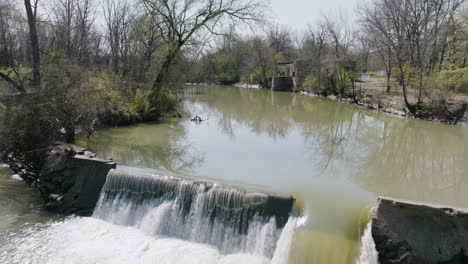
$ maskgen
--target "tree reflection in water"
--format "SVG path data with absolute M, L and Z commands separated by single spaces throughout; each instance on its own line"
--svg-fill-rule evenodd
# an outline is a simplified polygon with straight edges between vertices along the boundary
M 236 130 L 242 127 L 248 127 L 252 133 L 278 140 L 288 141 L 290 136 L 299 133 L 304 142 L 304 156 L 310 163 L 311 170 L 321 171 L 318 174 L 334 177 L 344 176 L 368 191 L 381 195 L 389 195 L 427 201 L 453 203 L 458 200 L 468 198 L 461 189 L 468 186 L 468 137 L 465 129 L 441 124 L 410 119 L 395 118 L 385 114 L 365 110 L 357 107 L 320 98 L 310 98 L 296 94 L 226 87 L 191 87 L 183 95 L 188 104 L 189 111 L 199 111 L 210 114 L 220 130 L 231 138 L 235 138 Z
M 186 133 L 184 125 L 168 119 L 166 122 L 159 124 L 141 124 L 136 126 L 113 129 L 106 129 L 99 132 L 88 140 L 83 140 L 78 143 L 96 152 L 101 156 L 114 158 L 120 165 L 154 169 L 162 172 L 167 171 L 176 174 L 186 174 L 203 163 L 203 154 L 193 148 L 186 138 Z
M 260 185 L 293 194 L 310 218 L 305 227 L 297 232 L 291 252 L 292 263 L 350 263 L 355 257 L 359 244 L 359 240 L 366 218 L 361 216 L 375 200 L 376 196 L 383 195 L 445 204 L 453 206 L 468 207 L 468 132 L 463 128 L 409 119 L 402 119 L 321 98 L 311 98 L 297 94 L 229 87 L 189 87 L 181 92 L 187 119 L 156 124 L 144 124 L 133 127 L 103 130 L 85 144 L 103 156 L 111 156 L 121 164 L 168 171 L 172 173 L 213 178 L 250 186 Z M 205 121 L 198 125 L 187 120 L 197 115 Z

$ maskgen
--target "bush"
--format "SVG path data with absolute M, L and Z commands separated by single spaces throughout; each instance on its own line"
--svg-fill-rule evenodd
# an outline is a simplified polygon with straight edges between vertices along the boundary
M 309 74 L 305 79 L 303 84 L 303 88 L 308 91 L 317 92 L 318 88 L 318 78 L 312 73 L 313 74 Z
M 457 92 L 468 93 L 468 68 L 463 68 L 459 69 L 453 70 L 448 70 L 442 71 L 438 74 L 438 78 L 442 80 L 448 88 L 449 90 Z
M 435 107 L 441 108 L 445 108 L 447 102 L 451 95 L 452 90 L 448 84 L 446 79 L 439 74 L 434 75 L 430 76 L 424 78 L 424 87 L 426 87 L 425 91 L 425 95 L 429 100 L 429 104 Z
M 0 135 L 2 139 L 0 146 L 0 153 L 1 159 L 9 164 L 16 173 L 21 172 L 23 178 L 27 181 L 34 182 L 33 175 L 37 174 L 42 166 L 43 153 L 48 145 L 56 141 L 61 141 L 73 143 L 77 132 L 88 133 L 92 132 L 99 104 L 102 100 L 101 93 L 89 85 L 87 74 L 72 64 L 58 52 L 53 52 L 44 58 L 41 72 L 42 78 L 41 87 L 35 87 L 33 92 L 11 96 L 1 120 Z

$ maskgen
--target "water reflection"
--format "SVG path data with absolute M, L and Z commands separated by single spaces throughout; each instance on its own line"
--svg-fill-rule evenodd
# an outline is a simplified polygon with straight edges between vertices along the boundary
M 54 217 L 57 219 L 60 218 L 47 212 L 42 209 L 42 201 L 38 192 L 34 191 L 25 183 L 16 179 L 11 178 L 12 172 L 7 168 L 0 168 L 0 235 L 5 235 L 8 233 L 14 232 L 24 227 L 25 225 L 45 222 Z M 0 239 L 0 248 L 2 243 L 9 243 L 8 239 Z
M 468 207 L 468 194 L 464 191 L 468 186 L 468 159 L 466 131 L 456 127 L 451 127 L 412 120 L 387 120 L 376 132 L 376 137 L 372 138 L 373 144 L 366 144 L 369 153 L 362 162 L 359 170 L 355 177 L 358 182 L 362 182 L 365 189 L 384 195 L 393 196 L 421 201 L 434 202 L 455 206 Z
M 189 87 L 181 94 L 187 114 L 192 117 L 197 115 L 207 120 L 198 125 L 186 120 L 106 130 L 84 143 L 102 155 L 112 157 L 124 165 L 151 168 L 247 185 L 259 185 L 294 194 L 308 218 L 306 226 L 296 234 L 291 253 L 291 263 L 350 263 L 357 255 L 360 235 L 367 218 L 363 216 L 375 202 L 376 196 L 383 195 L 462 207 L 468 207 L 468 133 L 466 129 L 410 119 L 401 119 L 320 98 L 312 98 L 295 94 L 227 87 Z
M 246 127 L 254 134 L 271 138 L 276 142 L 280 141 L 289 142 L 299 134 L 303 141 L 302 156 L 312 170 L 319 171 L 321 176 L 339 177 L 344 176 L 368 191 L 380 195 L 388 195 L 431 202 L 446 203 L 459 206 L 468 206 L 465 202 L 468 197 L 462 190 L 468 186 L 468 134 L 466 129 L 416 120 L 396 118 L 383 114 L 364 110 L 350 105 L 337 103 L 321 98 L 310 98 L 295 94 L 224 87 L 191 87 L 185 95 L 189 111 L 201 111 L 216 120 L 218 128 L 230 137 L 235 138 L 236 133 Z
M 100 156 L 112 158 L 122 165 L 153 169 L 163 173 L 185 174 L 198 167 L 203 161 L 203 154 L 197 151 L 186 139 L 186 133 L 184 125 L 167 119 L 166 122 L 159 124 L 142 124 L 132 127 L 127 127 L 116 129 L 107 129 L 101 131 L 89 139 L 80 139 L 79 144 L 99 153 Z
M 228 87 L 223 87 L 215 92 L 205 89 L 210 89 L 213 87 L 189 87 L 184 90 L 182 95 L 186 103 L 185 105 L 189 112 L 196 113 L 201 112 L 209 117 L 210 120 L 216 120 L 221 131 L 231 137 L 235 137 L 235 126 L 244 126 L 250 128 L 250 131 L 258 135 L 265 135 L 277 139 L 284 138 L 294 125 L 294 119 L 292 118 L 293 104 L 293 100 L 291 96 L 277 96 L 264 90 L 258 90 L 240 89 Z

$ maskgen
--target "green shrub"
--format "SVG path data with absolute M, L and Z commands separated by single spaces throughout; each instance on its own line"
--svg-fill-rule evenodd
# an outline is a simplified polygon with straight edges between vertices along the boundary
M 448 88 L 448 89 L 452 91 L 459 92 L 468 93 L 468 68 L 462 68 L 460 69 L 452 70 L 448 70 L 442 71 L 438 74 L 438 78 L 442 80 Z
M 317 91 L 318 85 L 318 78 L 314 75 L 316 74 L 310 73 L 305 79 L 303 84 L 303 88 L 308 91 L 319 92 Z

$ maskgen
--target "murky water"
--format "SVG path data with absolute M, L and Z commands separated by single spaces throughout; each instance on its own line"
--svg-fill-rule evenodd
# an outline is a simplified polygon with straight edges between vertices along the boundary
M 295 232 L 290 244 L 289 263 L 356 263 L 365 263 L 365 256 L 360 258 L 360 241 L 369 219 L 370 208 L 375 205 L 376 196 L 387 196 L 468 208 L 468 129 L 410 119 L 402 119 L 319 98 L 306 97 L 296 94 L 230 87 L 188 87 L 182 96 L 187 115 L 183 120 L 169 120 L 160 124 L 145 124 L 129 127 L 102 130 L 90 139 L 84 139 L 79 142 L 104 157 L 112 157 L 118 162 L 119 168 L 135 171 L 149 171 L 163 174 L 215 179 L 219 181 L 250 186 L 257 186 L 294 194 L 298 204 L 307 220 L 304 226 Z M 15 226 L 37 217 L 39 205 L 35 204 L 26 209 L 21 202 L 14 204 L 1 201 L 0 210 L 7 211 Z M 13 193 L 5 184 L 11 184 L 6 176 L 0 181 L 0 194 L 3 199 Z M 167 241 L 167 251 L 188 247 L 172 241 Z M 119 229 L 106 223 L 102 232 L 112 232 Z M 204 120 L 200 125 L 188 119 L 197 115 Z M 162 241 L 152 241 L 150 247 L 164 248 Z M 197 259 L 188 253 L 182 257 L 203 263 L 203 258 Z M 121 229 L 122 235 L 137 236 L 126 229 Z M 79 236 L 95 232 L 90 226 Z M 114 235 L 105 239 L 120 241 Z M 127 259 L 139 254 L 132 251 Z M 367 253 L 369 260 L 376 256 Z M 11 216 L 18 214 L 25 212 L 21 217 Z M 77 221 L 95 221 L 101 223 L 97 220 L 72 220 Z M 1 231 L 6 228 L 1 221 Z
M 121 164 L 145 170 L 149 168 L 163 174 L 179 174 L 205 178 L 211 178 L 248 185 L 259 185 L 294 194 L 308 219 L 306 226 L 296 233 L 290 256 L 290 263 L 350 263 L 356 260 L 359 254 L 361 236 L 369 217 L 369 210 L 375 203 L 377 196 L 386 196 L 438 203 L 468 208 L 468 131 L 463 128 L 411 119 L 403 119 L 320 98 L 307 97 L 296 94 L 230 87 L 192 87 L 184 91 L 184 102 L 189 117 L 200 116 L 204 121 L 200 125 L 186 119 L 181 121 L 169 121 L 163 124 L 145 124 L 132 127 L 104 130 L 87 142 L 87 146 L 103 155 L 115 158 Z
M 44 211 L 42 207 L 43 204 L 38 192 L 34 191 L 17 176 L 12 174 L 5 164 L 0 164 L 0 245 L 7 242 L 3 237 L 7 230 L 12 231 L 19 230 L 27 226 L 48 221 L 53 218 L 59 219 L 57 217 Z

